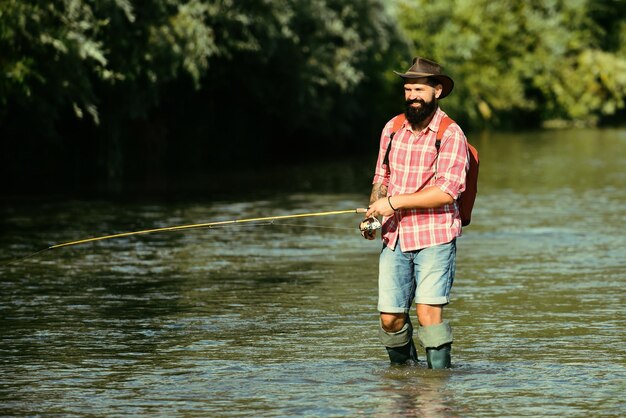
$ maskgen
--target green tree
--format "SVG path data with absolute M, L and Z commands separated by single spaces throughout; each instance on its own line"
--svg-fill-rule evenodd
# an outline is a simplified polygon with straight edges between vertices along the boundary
M 466 118 L 469 123 L 480 126 L 529 125 L 556 119 L 581 121 L 588 124 L 595 124 L 600 117 L 613 114 L 623 108 L 626 95 L 626 57 L 614 46 L 608 51 L 605 43 L 607 35 L 591 13 L 600 2 L 589 1 L 535 0 L 455 0 L 432 2 L 421 0 L 401 0 L 399 6 L 399 19 L 418 54 L 431 57 L 442 62 L 458 82 L 457 92 L 448 99 L 446 104 L 459 119 Z M 613 26 L 623 30 L 624 6 L 615 1 L 604 3 L 597 17 L 620 16 L 611 20 Z M 622 42 L 613 36 L 609 39 L 614 45 Z
M 64 172 L 66 177 L 45 176 L 51 188 L 73 178 L 99 182 L 105 189 L 114 189 L 130 176 L 145 176 L 153 172 L 208 171 L 207 166 L 219 163 L 281 158 L 280 154 L 293 149 L 295 138 L 311 152 L 332 152 L 348 147 L 350 141 L 367 134 L 391 96 L 384 72 L 408 51 L 381 0 L 148 0 L 140 3 L 127 0 L 0 0 L 0 70 L 6 77 L 0 79 L 0 134 L 5 178 L 11 170 L 36 178 L 38 172 Z M 34 162 L 33 150 L 40 149 L 42 156 Z M 32 171 L 20 171 L 28 161 Z

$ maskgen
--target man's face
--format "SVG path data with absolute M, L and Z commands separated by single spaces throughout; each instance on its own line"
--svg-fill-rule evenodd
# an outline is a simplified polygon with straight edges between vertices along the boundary
M 419 78 L 417 79 L 408 79 L 404 85 L 406 109 L 405 113 L 407 118 L 412 125 L 419 124 L 428 118 L 437 109 L 437 98 L 441 95 L 442 87 L 439 83 L 434 87 L 429 85 L 426 78 Z

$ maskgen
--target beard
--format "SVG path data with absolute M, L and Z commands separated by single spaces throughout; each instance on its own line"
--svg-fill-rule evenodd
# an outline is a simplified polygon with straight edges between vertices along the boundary
M 410 124 L 413 126 L 419 125 L 432 115 L 435 111 L 437 107 L 437 101 L 433 92 L 432 99 L 428 102 L 421 99 L 407 100 L 405 103 L 406 106 L 405 115 Z M 420 103 L 420 107 L 415 108 L 411 105 L 414 103 Z

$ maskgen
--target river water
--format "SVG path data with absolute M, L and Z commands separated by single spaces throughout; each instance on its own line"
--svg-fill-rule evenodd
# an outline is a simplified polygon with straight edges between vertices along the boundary
M 409 416 L 447 417 L 466 416 L 622 416 L 626 414 L 625 310 L 626 258 L 624 228 L 626 217 L 626 130 L 580 130 L 483 135 L 472 139 L 481 153 L 480 185 L 473 222 L 458 241 L 458 267 L 451 302 L 444 312 L 454 328 L 453 369 L 441 371 L 427 370 L 422 352 L 418 367 L 392 367 L 377 338 L 376 279 L 380 243 L 362 240 L 355 228 L 362 215 L 348 214 L 278 221 L 268 225 L 243 225 L 143 235 L 50 250 L 0 268 L 0 416 L 278 416 L 282 417 Z M 57 243 L 110 233 L 212 221 L 349 209 L 365 206 L 368 198 L 371 166 L 369 161 L 291 168 L 289 173 L 256 173 L 257 193 L 230 199 L 130 202 L 40 199 L 5 203 L 1 210 L 0 259 L 9 261 Z

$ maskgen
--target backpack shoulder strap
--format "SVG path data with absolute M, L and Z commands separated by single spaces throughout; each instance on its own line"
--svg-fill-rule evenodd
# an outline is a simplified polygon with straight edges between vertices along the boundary
M 406 119 L 406 117 L 404 113 L 400 113 L 394 117 L 391 136 L 392 135 L 393 136 L 400 129 L 404 123 Z
M 444 116 L 441 121 L 437 132 L 435 146 L 436 146 L 437 152 L 439 152 L 441 141 L 445 132 L 446 131 L 450 124 L 454 123 L 454 120 L 447 116 Z
M 404 112 L 395 116 L 393 120 L 392 131 L 390 135 L 390 140 L 388 145 L 386 151 L 383 163 L 386 167 L 389 167 L 389 156 L 391 148 L 391 144 L 393 140 L 393 138 L 397 131 L 401 128 L 404 123 L 406 119 Z

